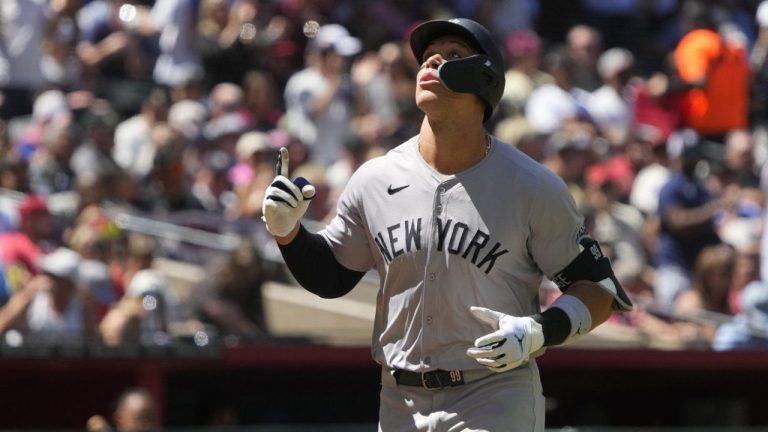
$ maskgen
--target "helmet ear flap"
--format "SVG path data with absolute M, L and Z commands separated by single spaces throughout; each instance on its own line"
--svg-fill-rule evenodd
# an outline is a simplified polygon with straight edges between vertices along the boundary
M 475 54 L 461 59 L 451 60 L 441 64 L 438 68 L 438 75 L 445 87 L 452 91 L 462 93 L 470 93 L 477 94 L 483 101 L 486 106 L 486 111 L 493 111 L 493 105 L 488 97 L 499 84 L 498 74 L 493 70 L 489 56 L 482 54 Z M 490 114 L 486 113 L 485 118 Z
M 454 92 L 479 94 L 484 92 L 489 83 L 490 74 L 485 65 L 488 60 L 488 56 L 481 54 L 478 54 L 445 62 L 438 67 L 438 75 L 445 86 Z

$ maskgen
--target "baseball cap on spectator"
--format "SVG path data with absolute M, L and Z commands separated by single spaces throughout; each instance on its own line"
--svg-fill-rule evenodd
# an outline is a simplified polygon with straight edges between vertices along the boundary
M 611 158 L 609 160 L 593 164 L 586 169 L 585 178 L 586 183 L 592 186 L 601 187 L 611 184 L 616 187 L 621 194 L 628 195 L 631 191 L 633 184 L 633 176 L 632 167 L 628 159 L 624 158 Z
M 342 56 L 353 56 L 361 51 L 362 45 L 360 40 L 350 35 L 347 29 L 338 24 L 328 24 L 320 27 L 313 41 L 313 45 L 316 49 L 323 50 L 332 50 L 336 53 Z
M 623 48 L 611 48 L 601 54 L 597 62 L 597 71 L 603 79 L 613 77 L 620 73 L 628 70 L 632 68 L 634 64 L 634 57 L 631 52 Z
M 243 90 L 237 85 L 230 83 L 219 83 L 211 90 L 208 102 L 210 107 L 213 112 L 228 112 L 236 110 L 241 106 L 244 98 Z
M 41 271 L 50 275 L 75 282 L 78 280 L 78 274 L 81 258 L 78 253 L 68 248 L 61 247 L 48 254 L 41 256 L 38 262 L 38 266 Z
M 19 217 L 23 220 L 35 214 L 50 214 L 47 204 L 44 199 L 36 195 L 30 194 L 25 197 L 20 204 L 18 209 L 19 213 Z
M 540 37 L 534 32 L 528 29 L 521 29 L 510 33 L 505 40 L 505 46 L 507 53 L 510 58 L 516 58 L 526 56 L 540 54 L 542 47 L 542 43 Z
M 140 297 L 148 293 L 155 292 L 165 293 L 170 289 L 167 281 L 158 271 L 150 269 L 145 269 L 137 272 L 133 277 L 129 283 L 125 295 L 131 297 Z
M 207 116 L 207 111 L 203 104 L 192 100 L 182 100 L 175 103 L 170 107 L 168 115 L 168 123 L 170 127 L 180 132 L 186 138 L 190 140 L 196 140 L 200 135 Z
M 68 104 L 66 97 L 63 92 L 56 90 L 49 90 L 40 94 L 35 100 L 33 104 L 32 119 L 37 122 L 47 122 L 55 119 L 61 116 L 67 116 L 71 114 L 71 110 Z
M 240 160 L 246 160 L 254 154 L 258 152 L 267 151 L 271 151 L 270 140 L 270 136 L 264 132 L 256 131 L 250 131 L 252 132 L 247 132 L 241 135 L 237 142 L 235 149 L 237 156 Z

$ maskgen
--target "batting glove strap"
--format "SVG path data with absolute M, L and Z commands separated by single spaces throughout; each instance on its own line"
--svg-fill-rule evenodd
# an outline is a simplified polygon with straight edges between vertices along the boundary
M 541 324 L 531 317 L 515 317 L 484 308 L 472 307 L 472 312 L 480 319 L 499 329 L 475 340 L 475 345 L 467 350 L 467 355 L 473 358 L 480 364 L 495 372 L 502 372 L 513 369 L 528 362 L 532 354 L 541 349 L 544 344 L 544 336 Z
M 305 180 L 293 182 L 281 175 L 277 175 L 266 191 L 262 207 L 263 217 L 268 232 L 275 236 L 282 237 L 287 236 L 293 229 L 305 213 L 311 200 L 315 194 L 315 188 Z

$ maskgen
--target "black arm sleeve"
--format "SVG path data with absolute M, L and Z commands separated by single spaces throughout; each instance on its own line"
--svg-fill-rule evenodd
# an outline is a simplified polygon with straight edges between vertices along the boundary
M 320 235 L 308 232 L 301 224 L 299 232 L 293 241 L 287 245 L 278 246 L 287 265 L 293 275 L 303 288 L 323 298 L 335 298 L 343 296 L 353 289 L 366 273 L 348 269 L 337 262 L 329 246 Z
M 550 346 L 562 344 L 568 337 L 571 331 L 571 323 L 569 318 L 565 311 L 557 307 L 553 308 L 550 307 L 543 312 L 532 316 L 533 319 L 542 325 L 542 331 L 544 335 L 544 346 Z

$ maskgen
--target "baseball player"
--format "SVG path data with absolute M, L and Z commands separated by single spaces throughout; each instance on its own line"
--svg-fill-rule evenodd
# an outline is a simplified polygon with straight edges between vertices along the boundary
M 575 340 L 608 318 L 612 309 L 629 310 L 632 306 L 597 243 L 589 237 L 567 188 L 558 177 L 516 149 L 487 134 L 483 126 L 499 102 L 504 86 L 504 66 L 500 51 L 485 27 L 467 18 L 424 22 L 410 34 L 410 45 L 420 65 L 414 99 L 425 115 L 419 134 L 379 158 L 368 161 L 353 175 L 339 201 L 336 217 L 319 233 L 309 233 L 299 222 L 315 192 L 312 185 L 301 179 L 286 179 L 287 152 L 281 151 L 282 168 L 267 191 L 263 209 L 267 229 L 274 235 L 289 268 L 303 288 L 328 299 L 349 293 L 371 267 L 379 271 L 380 283 L 372 342 L 372 355 L 382 367 L 379 431 L 542 431 L 544 427 L 544 400 L 535 359 L 546 347 Z M 543 312 L 539 310 L 538 291 L 544 275 L 555 281 L 564 293 Z

